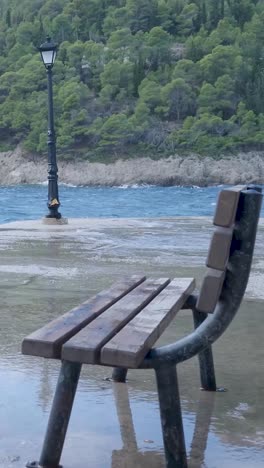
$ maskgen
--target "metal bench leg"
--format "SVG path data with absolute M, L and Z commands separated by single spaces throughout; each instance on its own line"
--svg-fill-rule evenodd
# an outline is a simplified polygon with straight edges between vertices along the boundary
M 155 369 L 158 392 L 160 409 L 161 420 L 165 453 L 167 468 L 187 468 L 187 460 L 184 435 L 181 409 L 176 366 L 165 366 Z
M 122 383 L 126 382 L 127 373 L 127 369 L 125 368 L 118 367 L 113 369 L 112 376 L 113 381 L 118 382 L 122 382 Z
M 200 371 L 201 386 L 203 390 L 212 391 L 217 391 L 214 365 L 213 354 L 211 345 L 210 345 L 200 353 L 198 355 Z M 193 309 L 193 315 L 194 325 L 196 329 L 207 317 L 207 315 L 203 313 Z
M 61 368 L 54 397 L 45 438 L 39 462 L 39 466 L 46 468 L 56 468 L 60 466 L 59 464 L 70 417 L 81 369 L 81 364 L 66 361 L 62 361 Z M 32 464 L 27 464 L 28 467 L 35 466 Z

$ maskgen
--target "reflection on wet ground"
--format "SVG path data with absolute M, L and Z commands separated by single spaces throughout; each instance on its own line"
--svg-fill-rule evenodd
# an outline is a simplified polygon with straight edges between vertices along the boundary
M 1 264 L 0 269 L 1 308 L 0 321 L 0 370 L 1 386 L 0 409 L 0 468 L 23 467 L 27 460 L 38 459 L 59 368 L 58 362 L 20 355 L 20 345 L 24 336 L 59 314 L 71 308 L 124 275 L 142 272 L 156 276 L 194 276 L 200 283 L 209 239 L 208 219 L 204 218 L 179 218 L 159 220 L 70 220 L 68 227 L 58 228 L 42 225 L 37 222 L 14 223 L 0 227 Z M 263 392 L 264 382 L 263 361 L 263 280 L 264 262 L 263 243 L 264 225 L 261 221 L 251 279 L 247 292 L 247 298 L 234 322 L 224 336 L 215 344 L 215 357 L 218 385 L 229 388 L 227 392 L 213 394 L 199 391 L 198 363 L 194 359 L 179 366 L 179 374 L 186 440 L 191 468 L 205 467 L 210 468 L 255 468 L 263 466 L 264 423 Z M 104 379 L 112 373 L 108 368 L 84 366 L 71 420 L 62 460 L 65 468 L 101 468 L 164 467 L 164 462 L 157 396 L 153 371 L 130 371 L 128 385 L 116 384 Z M 189 312 L 182 312 L 161 339 L 161 343 L 170 342 L 192 330 L 192 321 Z

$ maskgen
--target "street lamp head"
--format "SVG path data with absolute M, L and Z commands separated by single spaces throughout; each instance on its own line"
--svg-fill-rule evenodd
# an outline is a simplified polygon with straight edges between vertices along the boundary
M 54 43 L 48 35 L 46 41 L 46 42 L 40 45 L 39 49 L 43 63 L 47 69 L 52 68 L 55 61 L 57 49 L 57 44 Z

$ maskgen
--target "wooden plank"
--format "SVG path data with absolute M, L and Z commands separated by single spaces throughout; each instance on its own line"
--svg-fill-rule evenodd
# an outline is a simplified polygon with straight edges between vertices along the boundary
M 214 217 L 213 223 L 218 226 L 226 227 L 230 227 L 235 223 L 237 209 L 241 190 L 246 190 L 247 186 L 243 185 L 236 185 L 238 186 L 231 187 L 223 190 L 219 193 L 218 200 Z
M 195 285 L 195 280 L 191 278 L 176 278 L 164 289 L 160 293 L 157 297 L 138 314 L 117 334 L 102 348 L 100 362 L 103 364 L 128 368 L 137 368 L 153 345 L 161 335 L 194 289 Z
M 225 271 L 216 270 L 212 269 L 208 269 L 204 278 L 200 291 L 196 306 L 197 310 L 207 313 L 213 313 L 216 305 L 219 299 L 222 289 L 223 284 L 225 277 Z
M 129 294 L 111 307 L 104 314 L 93 321 L 65 344 L 62 349 L 62 359 L 77 362 L 92 364 L 99 363 L 100 353 L 101 347 L 117 333 L 141 310 L 155 297 L 159 294 L 159 292 L 171 281 L 165 277 L 158 279 L 147 279 L 144 283 L 140 285 Z
M 110 288 L 101 292 L 77 307 L 64 314 L 28 336 L 23 340 L 22 347 L 22 353 L 25 354 L 45 357 L 50 358 L 60 358 L 62 344 L 66 342 L 71 337 L 104 311 L 144 281 L 146 277 L 137 275 L 130 276 L 132 277 L 127 277 L 111 286 Z
M 206 265 L 210 268 L 216 269 L 224 271 L 228 262 L 233 234 L 233 228 L 227 228 L 217 227 L 214 232 L 212 236 L 211 243 L 209 249 L 207 258 Z

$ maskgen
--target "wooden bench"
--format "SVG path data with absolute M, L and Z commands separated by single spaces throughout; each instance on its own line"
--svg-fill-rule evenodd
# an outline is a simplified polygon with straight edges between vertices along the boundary
M 187 468 L 187 462 L 176 368 L 177 364 L 198 354 L 202 387 L 207 390 L 216 390 L 216 384 L 211 344 L 223 333 L 237 312 L 245 290 L 250 270 L 258 221 L 262 198 L 261 189 L 257 186 L 239 186 L 222 190 L 219 195 L 214 220 L 215 228 L 209 249 L 207 260 L 207 271 L 198 295 L 193 293 L 195 286 L 195 280 L 191 278 L 147 278 L 135 275 L 124 279 L 26 337 L 22 344 L 22 353 L 61 360 L 62 364 L 43 447 L 39 462 L 27 463 L 28 467 L 58 468 L 82 364 L 108 365 L 114 368 L 113 379 L 117 381 L 125 381 L 127 368 L 154 368 L 156 376 L 161 417 L 166 463 L 169 468 Z M 175 343 L 159 348 L 152 347 L 180 309 L 192 309 L 194 319 L 195 331 Z

